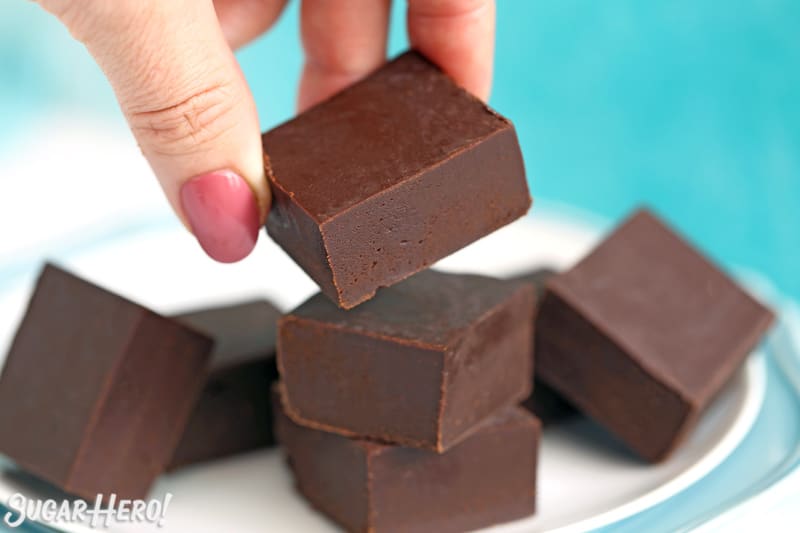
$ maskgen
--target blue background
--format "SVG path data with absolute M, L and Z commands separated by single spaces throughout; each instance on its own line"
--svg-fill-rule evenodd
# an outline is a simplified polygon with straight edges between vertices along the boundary
M 786 293 L 800 299 L 800 22 L 800 1 L 786 0 L 671 1 L 667 2 L 564 0 L 502 0 L 499 5 L 495 84 L 491 104 L 516 122 L 535 198 L 570 204 L 615 219 L 642 202 L 651 204 L 723 264 L 746 266 L 765 273 Z M 68 33 L 33 3 L 3 1 L 0 5 L 0 152 L 14 149 L 14 133 L 35 117 L 68 108 L 89 116 L 122 122 L 111 91 L 83 48 L 70 40 Z M 298 4 L 294 1 L 272 32 L 238 54 L 255 94 L 264 128 L 291 117 L 302 56 L 298 33 Z M 394 54 L 406 47 L 402 2 L 395 4 L 390 49 Z M 6 184 L 3 194 L 13 193 Z

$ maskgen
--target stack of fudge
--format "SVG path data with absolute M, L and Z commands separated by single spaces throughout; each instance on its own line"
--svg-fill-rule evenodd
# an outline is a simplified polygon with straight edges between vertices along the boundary
M 346 312 L 319 293 L 279 321 L 278 358 L 281 381 L 274 387 L 279 441 L 284 445 L 300 492 L 316 507 L 351 531 L 465 531 L 533 514 L 536 495 L 536 464 L 541 425 L 533 415 L 518 406 L 531 392 L 534 291 L 529 284 L 483 277 L 426 271 L 379 292 L 375 298 Z
M 264 301 L 164 317 L 49 264 L 43 271 L 0 380 L 0 426 L 22 429 L 0 435 L 0 450 L 25 469 L 69 493 L 92 499 L 99 493 L 143 499 L 156 477 L 165 471 L 271 444 L 273 424 L 286 449 L 299 488 L 317 508 L 353 531 L 413 529 L 461 531 L 533 514 L 540 423 L 519 405 L 531 392 L 534 289 L 524 282 L 425 271 L 432 263 L 524 215 L 531 205 L 521 154 L 512 124 L 462 89 L 423 56 L 410 51 L 340 94 L 264 135 L 265 165 L 275 200 L 266 227 L 271 236 L 319 284 L 321 292 L 280 320 L 276 340 L 276 312 Z
M 536 418 L 517 405 L 531 393 L 534 290 L 529 284 L 467 275 L 446 274 L 425 269 L 439 259 L 523 215 L 531 205 L 518 143 L 512 124 L 460 88 L 425 58 L 413 52 L 404 54 L 362 82 L 263 136 L 274 200 L 266 230 L 319 285 L 321 291 L 279 321 L 277 351 L 281 381 L 273 388 L 277 436 L 285 449 L 299 490 L 315 506 L 350 531 L 469 530 L 529 515 L 535 510 L 536 464 L 540 425 Z
M 507 279 L 426 270 L 432 263 L 523 215 L 531 205 L 513 125 L 462 90 L 422 56 L 410 51 L 350 88 L 264 135 L 265 162 L 275 201 L 266 225 L 270 234 L 322 290 L 285 316 L 264 300 L 165 317 L 50 264 L 43 269 L 0 376 L 0 451 L 22 468 L 70 494 L 93 500 L 99 493 L 127 499 L 144 499 L 157 477 L 166 471 L 281 443 L 299 490 L 313 506 L 350 531 L 466 531 L 531 515 L 536 507 L 536 474 L 541 425 L 535 413 L 546 421 L 574 412 L 589 415 L 644 461 L 659 462 L 670 456 L 758 342 L 774 319 L 771 313 L 648 210 L 635 212 L 571 269 L 558 273 L 547 269 Z

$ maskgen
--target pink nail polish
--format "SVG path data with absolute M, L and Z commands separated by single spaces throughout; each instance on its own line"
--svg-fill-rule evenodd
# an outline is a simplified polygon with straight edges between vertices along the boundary
M 259 218 L 257 205 L 254 194 L 245 180 L 232 171 L 222 170 L 194 177 L 183 185 L 180 192 L 182 207 L 195 236 L 206 253 L 215 260 L 226 263 L 234 262 L 243 259 L 252 251 L 258 238 Z

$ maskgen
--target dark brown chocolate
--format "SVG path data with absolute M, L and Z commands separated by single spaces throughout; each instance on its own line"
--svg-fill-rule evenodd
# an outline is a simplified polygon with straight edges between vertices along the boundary
M 532 377 L 533 389 L 529 397 L 520 404 L 539 418 L 543 425 L 547 426 L 568 419 L 577 414 L 575 408 L 553 389 L 535 377 L 536 369 L 536 360 L 535 353 L 532 353 L 534 364 L 534 373 Z M 513 280 L 530 283 L 534 286 L 537 296 L 535 305 L 537 308 L 543 294 L 546 281 L 558 273 L 553 269 L 545 267 L 515 276 Z M 534 327 L 534 338 L 536 333 Z
M 320 287 L 322 292 L 343 308 L 350 308 L 372 297 L 377 288 L 393 284 L 523 215 L 531 205 L 521 155 L 513 125 L 462 89 L 419 53 L 407 52 L 362 81 L 263 135 L 267 173 L 273 192 L 273 205 L 266 224 L 270 236 L 299 264 Z
M 212 337 L 216 342 L 205 386 L 195 407 L 169 466 L 170 470 L 200 462 L 224 457 L 273 445 L 274 441 L 272 430 L 273 422 L 268 388 L 278 377 L 275 355 L 277 322 L 281 314 L 270 302 L 258 300 L 235 305 L 207 309 L 179 315 L 176 319 Z
M 424 271 L 390 288 L 382 289 L 375 298 L 350 311 L 341 310 L 319 293 L 279 321 L 278 364 L 287 393 L 289 414 L 301 424 L 350 436 L 369 437 L 389 442 L 443 451 L 466 436 L 478 423 L 500 409 L 518 403 L 530 394 L 533 288 L 528 284 L 472 275 L 461 275 Z
M 550 426 L 571 419 L 578 414 L 578 411 L 560 394 L 541 380 L 534 378 L 533 385 L 533 393 L 520 404 L 538 417 L 545 426 Z
M 298 489 L 312 505 L 350 532 L 458 532 L 476 529 L 529 516 L 535 512 L 537 456 L 541 430 L 539 422 L 522 408 L 510 407 L 490 417 L 469 437 L 443 454 L 349 438 L 300 426 L 282 413 L 279 398 L 275 406 L 278 439 L 285 447 Z
M 99 492 L 129 499 L 144 498 L 151 484 L 168 464 L 203 384 L 213 342 L 206 336 L 80 279 L 50 264 L 42 271 L 25 316 L 10 349 L 0 381 L 0 451 L 24 469 L 74 495 L 93 500 Z
M 537 317 L 536 332 L 537 375 L 584 412 L 591 416 L 647 461 L 659 461 L 669 455 L 761 338 L 774 318 L 770 312 L 648 211 L 637 211 L 573 269 L 550 279 Z
M 527 272 L 525 272 L 512 277 L 512 280 L 530 283 L 534 286 L 536 295 L 537 301 L 543 296 L 546 282 L 551 278 L 558 273 L 555 269 L 548 267 L 540 267 Z

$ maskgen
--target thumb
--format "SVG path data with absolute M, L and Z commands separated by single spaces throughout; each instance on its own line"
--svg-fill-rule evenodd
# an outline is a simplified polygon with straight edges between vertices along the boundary
M 58 16 L 76 38 L 85 44 L 107 76 L 140 147 L 155 173 L 172 207 L 211 257 L 222 262 L 238 261 L 248 255 L 254 246 L 270 203 L 269 191 L 265 177 L 259 125 L 253 98 L 218 22 L 212 0 L 95 0 L 80 2 L 61 0 L 41 0 L 44 7 Z

